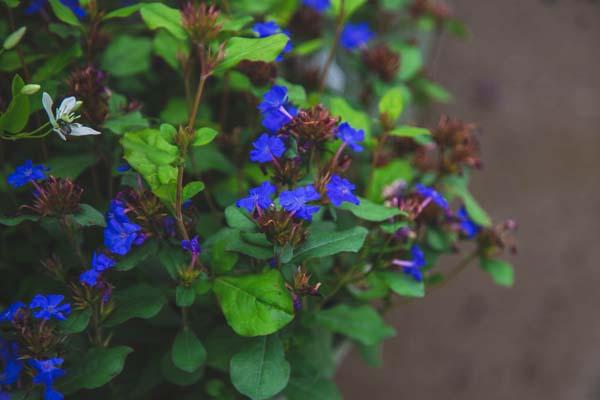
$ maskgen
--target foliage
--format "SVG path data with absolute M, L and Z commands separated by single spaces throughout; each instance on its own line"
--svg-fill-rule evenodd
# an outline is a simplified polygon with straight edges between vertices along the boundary
M 175 1 L 160 2 L 3 0 L 0 24 L 0 158 L 2 162 L 0 190 L 0 399 L 38 398 L 51 399 L 158 398 L 263 399 L 341 399 L 333 380 L 336 351 L 347 342 L 357 345 L 370 365 L 378 365 L 383 341 L 396 333 L 383 316 L 395 303 L 413 301 L 446 284 L 475 260 L 497 285 L 513 285 L 513 266 L 499 257 L 504 249 L 512 249 L 513 221 L 496 224 L 469 190 L 469 176 L 480 164 L 475 126 L 444 116 L 437 127 L 414 126 L 414 110 L 451 99 L 451 94 L 426 75 L 426 51 L 412 38 L 448 32 L 462 38 L 468 31 L 440 2 L 399 0 L 216 1 L 216 5 L 194 1 L 178 9 Z M 454 268 L 440 268 L 440 256 L 466 252 Z

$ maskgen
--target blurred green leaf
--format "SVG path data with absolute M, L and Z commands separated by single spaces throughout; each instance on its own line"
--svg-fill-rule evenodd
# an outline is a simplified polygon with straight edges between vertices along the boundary
M 124 289 L 115 291 L 114 295 L 115 309 L 109 316 L 105 322 L 105 326 L 110 327 L 114 327 L 134 318 L 139 318 L 148 319 L 153 317 L 159 313 L 165 302 L 165 298 L 160 289 L 144 284 L 140 284 Z
M 388 89 L 384 95 L 381 99 L 379 103 L 379 113 L 383 115 L 384 113 L 393 123 L 399 118 L 402 113 L 404 107 L 403 103 L 403 93 L 400 87 L 394 87 L 389 89 Z
M 150 59 L 152 47 L 152 43 L 149 38 L 124 35 L 120 35 L 110 42 L 102 56 L 101 62 L 103 69 L 109 72 L 116 77 L 126 77 L 147 71 L 150 67 Z
M 363 198 L 359 198 L 361 204 L 357 205 L 348 202 L 344 202 L 340 208 L 349 211 L 357 217 L 364 220 L 376 222 L 381 222 L 402 214 L 402 212 L 398 208 L 394 208 L 374 203 L 367 199 Z
M 70 25 L 75 26 L 79 26 L 81 25 L 78 19 L 75 15 L 70 8 L 65 5 L 59 0 L 49 0 L 50 5 L 56 17 L 62 21 Z
M 201 341 L 197 337 L 192 330 L 188 328 L 185 328 L 178 333 L 172 346 L 171 357 L 174 365 L 185 372 L 192 373 L 205 363 L 206 359 L 206 351 Z
M 293 258 L 296 262 L 312 258 L 318 258 L 325 257 L 344 252 L 358 252 L 362 247 L 368 232 L 366 228 L 359 226 L 347 230 L 334 232 L 322 231 L 312 231 L 308 239 L 296 251 Z
M 228 40 L 225 49 L 225 56 L 223 61 L 219 65 L 216 70 L 221 71 L 236 66 L 241 60 L 272 62 L 279 55 L 289 40 L 288 36 L 284 34 L 276 34 L 262 38 L 250 38 L 234 37 Z
M 502 286 L 512 287 L 514 284 L 514 270 L 511 264 L 505 261 L 498 259 L 492 259 L 481 257 L 480 262 L 482 269 L 489 273 L 495 283 Z
M 177 9 L 169 7 L 162 3 L 145 3 L 141 5 L 141 9 L 140 11 L 142 18 L 148 27 L 153 30 L 161 28 L 165 29 L 175 37 L 179 39 L 185 39 L 187 35 L 182 25 L 182 19 L 180 11 Z

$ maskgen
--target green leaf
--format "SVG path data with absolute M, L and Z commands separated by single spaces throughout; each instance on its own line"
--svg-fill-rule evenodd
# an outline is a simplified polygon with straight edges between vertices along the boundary
M 234 251 L 261 260 L 266 260 L 274 256 L 272 246 L 266 239 L 264 234 L 260 233 L 252 233 L 231 229 L 229 239 L 225 250 Z
M 149 257 L 153 257 L 156 253 L 158 249 L 157 241 L 153 240 L 148 240 L 141 246 L 135 248 L 123 258 L 118 261 L 115 267 L 116 270 L 121 271 L 128 271 L 134 268 L 144 261 Z
M 390 131 L 388 135 L 399 137 L 403 137 L 414 138 L 420 136 L 426 136 L 431 134 L 429 130 L 425 128 L 416 127 L 405 125 L 396 128 Z
M 226 250 L 228 243 L 228 238 L 223 238 L 218 240 L 211 246 L 210 251 L 211 267 L 216 274 L 222 274 L 227 272 L 233 269 L 239 258 L 238 254 Z
M 213 141 L 219 132 L 214 129 L 206 127 L 197 129 L 195 134 L 195 138 L 192 144 L 194 146 L 203 146 L 208 144 Z
M 3 43 L 3 47 L 5 50 L 9 50 L 17 46 L 18 45 L 28 29 L 24 26 L 18 29 L 10 34 L 4 41 Z
M 69 372 L 62 382 L 59 380 L 59 388 L 67 395 L 72 393 L 80 389 L 95 389 L 105 385 L 115 377 L 120 374 L 124 367 L 127 356 L 134 350 L 125 346 L 118 346 L 109 348 L 92 348 L 88 350 L 78 362 L 69 369 Z
M 51 175 L 56 177 L 76 179 L 85 170 L 96 162 L 95 156 L 92 154 L 75 154 L 71 155 L 58 156 L 49 160 L 45 163 L 49 166 Z
M 331 113 L 335 116 L 339 116 L 341 120 L 350 124 L 354 129 L 363 129 L 365 132 L 365 141 L 369 143 L 371 128 L 371 119 L 365 112 L 355 109 L 342 97 L 335 97 L 330 99 L 329 105 Z
M 343 0 L 344 4 L 343 3 L 344 20 L 346 20 L 352 15 L 353 15 L 356 10 L 366 3 L 366 0 Z M 334 15 L 340 15 L 342 8 L 342 0 L 331 0 L 331 8 Z
M 68 319 L 60 322 L 61 333 L 62 332 L 66 334 L 73 334 L 83 332 L 87 327 L 92 313 L 90 308 L 85 310 L 77 311 L 72 312 Z
M 505 261 L 498 259 L 492 259 L 480 257 L 480 264 L 483 269 L 490 274 L 495 283 L 502 286 L 512 287 L 514 284 L 514 270 L 511 264 Z
M 240 30 L 250 23 L 254 21 L 253 17 L 249 15 L 236 16 L 232 18 L 231 16 L 226 16 L 220 13 L 217 20 L 217 23 L 221 24 L 221 31 L 235 32 Z
M 195 291 L 193 287 L 189 287 L 177 286 L 176 289 L 176 305 L 179 307 L 189 307 L 193 305 L 195 298 Z M 191 370 L 187 372 L 192 372 Z
M 382 271 L 376 273 L 378 278 L 380 278 L 392 291 L 401 296 L 421 298 L 425 296 L 425 286 L 423 282 L 417 282 L 416 280 L 400 271 Z
M 172 359 L 171 352 L 167 352 L 164 356 L 161 363 L 161 370 L 163 375 L 166 380 L 176 385 L 181 386 L 187 386 L 191 385 L 195 383 L 200 379 L 201 379 L 204 373 L 204 368 L 201 367 L 194 371 L 190 373 L 182 370 L 175 366 Z
M 311 54 L 323 48 L 323 39 L 319 38 L 303 42 L 293 48 L 293 53 L 298 55 L 303 56 Z
M 130 131 L 148 127 L 149 125 L 148 121 L 144 118 L 138 110 L 125 114 L 113 116 L 108 119 L 104 122 L 104 127 L 108 129 L 117 134 L 121 135 L 128 131 Z
M 377 312 L 370 306 L 366 305 L 359 307 L 351 307 L 345 304 L 342 304 L 330 309 L 319 311 L 315 316 L 315 320 L 317 324 L 336 333 L 345 335 L 365 345 L 375 345 L 385 339 L 395 335 L 395 330 L 385 324 L 383 320 Z
M 311 378 L 293 376 L 284 392 L 287 400 L 342 400 L 342 396 L 333 381 L 322 378 L 315 380 Z
M 117 18 L 124 18 L 128 17 L 136 12 L 141 8 L 141 4 L 135 4 L 128 6 L 117 9 L 109 12 L 101 18 L 103 19 L 101 20 L 107 20 Z
M 215 69 L 219 71 L 234 67 L 242 60 L 272 62 L 279 55 L 289 40 L 288 36 L 284 34 L 277 34 L 262 38 L 250 38 L 234 37 L 228 40 L 225 49 L 225 56 L 223 62 Z
M 106 226 L 104 215 L 97 210 L 91 206 L 87 204 L 80 204 L 79 209 L 77 213 L 73 215 L 74 219 L 79 225 L 84 226 L 99 226 L 103 227 Z
M 366 228 L 358 226 L 347 230 L 334 232 L 320 231 L 312 231 L 306 242 L 296 250 L 293 260 L 297 262 L 311 258 L 317 258 L 326 257 L 343 252 L 357 252 L 361 249 L 368 232 Z
M 148 27 L 153 30 L 161 28 L 165 29 L 175 37 L 179 39 L 185 39 L 187 36 L 185 31 L 182 26 L 182 20 L 180 11 L 161 3 L 146 3 L 141 6 L 140 11 L 142 18 Z
M 182 67 L 180 62 L 181 56 L 186 57 L 189 55 L 189 45 L 187 41 L 176 38 L 167 31 L 161 29 L 156 35 L 153 41 L 153 51 L 175 70 L 179 71 Z
M 189 183 L 184 186 L 182 195 L 183 199 L 183 201 L 185 201 L 192 198 L 199 193 L 204 190 L 205 186 L 203 182 L 199 181 L 195 181 Z
M 121 140 L 124 150 L 124 157 L 132 167 L 142 175 L 148 183 L 155 194 L 165 201 L 172 202 L 175 192 L 175 185 L 177 177 L 177 168 L 172 164 L 178 159 L 178 147 L 170 143 L 172 137 L 163 131 L 152 129 L 146 129 L 138 131 L 126 133 Z
M 19 216 L 11 217 L 1 217 L 0 215 L 0 225 L 9 226 L 16 226 L 26 221 L 37 221 L 39 220 L 39 216 L 35 215 L 17 215 Z
M 402 214 L 402 212 L 398 208 L 394 208 L 374 203 L 367 199 L 363 198 L 359 198 L 361 204 L 357 205 L 348 202 L 344 202 L 340 208 L 349 211 L 357 217 L 364 220 L 376 222 L 381 222 Z
M 291 297 L 285 286 L 283 278 L 278 270 L 271 270 L 260 274 L 220 277 L 216 278 L 213 289 L 219 301 L 222 310 L 228 323 L 236 333 L 242 336 L 253 336 L 268 335 L 275 332 L 293 320 L 294 316 L 293 306 Z
M 0 115 L 0 132 L 4 130 L 11 133 L 17 133 L 24 129 L 29 119 L 30 109 L 30 101 L 28 96 L 20 92 L 25 85 L 25 83 L 19 75 L 14 75 L 12 82 L 12 99 L 6 111 Z
M 394 87 L 389 89 L 388 89 L 381 99 L 379 103 L 379 113 L 383 115 L 384 114 L 392 121 L 396 121 L 402 113 L 404 105 L 402 89 L 398 87 Z
M 413 83 L 416 90 L 421 92 L 428 98 L 432 100 L 444 103 L 448 103 L 452 100 L 452 96 L 447 90 L 437 83 L 431 81 L 426 79 L 419 79 Z
M 409 45 L 404 45 L 399 49 L 401 60 L 401 66 L 399 70 L 398 76 L 400 80 L 405 81 L 412 79 L 414 77 L 422 70 L 424 65 L 422 52 L 420 48 L 415 46 Z
M 257 226 L 253 220 L 241 209 L 234 205 L 230 205 L 225 210 L 225 216 L 227 224 L 232 228 L 238 229 L 244 231 L 256 231 Z
M 178 368 L 186 372 L 192 373 L 205 363 L 207 355 L 205 348 L 202 343 L 189 328 L 185 328 L 178 333 L 172 347 L 171 356 L 173 364 Z
M 140 284 L 120 291 L 116 291 L 114 297 L 116 308 L 108 318 L 104 324 L 108 327 L 113 327 L 123 323 L 133 318 L 139 318 L 148 319 L 153 317 L 159 313 L 165 302 L 165 298 L 160 289 L 144 284 Z
M 284 389 L 289 381 L 290 373 L 290 365 L 286 360 L 283 346 L 277 334 L 254 339 L 246 348 L 232 357 L 230 364 L 230 373 L 231 381 L 235 388 L 242 394 L 253 400 L 262 400 L 269 399 Z
M 484 227 L 492 227 L 492 221 L 490 217 L 487 213 L 478 203 L 468 190 L 460 192 L 459 195 L 463 201 L 468 214 L 471 219 L 477 224 Z
M 129 77 L 146 71 L 150 68 L 150 64 L 152 45 L 151 39 L 144 37 L 137 37 L 126 35 L 118 35 L 110 43 L 103 54 L 101 61 L 102 67 L 116 77 Z
M 75 26 L 79 26 L 81 25 L 78 19 L 69 7 L 65 6 L 60 0 L 49 0 L 50 5 L 56 17 L 62 21 L 70 25 Z

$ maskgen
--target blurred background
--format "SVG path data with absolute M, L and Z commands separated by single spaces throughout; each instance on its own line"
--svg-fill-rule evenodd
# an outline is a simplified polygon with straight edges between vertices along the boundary
M 386 319 L 396 327 L 398 335 L 384 344 L 383 368 L 370 369 L 360 362 L 357 350 L 341 366 L 337 380 L 346 400 L 431 399 L 491 400 L 500 399 L 600 399 L 600 244 L 600 180 L 597 168 L 600 156 L 600 2 L 591 0 L 452 0 L 452 9 L 471 30 L 471 38 L 465 42 L 445 37 L 432 59 L 430 73 L 456 96 L 451 106 L 437 107 L 430 111 L 426 126 L 434 127 L 441 112 L 479 124 L 485 171 L 474 175 L 473 190 L 496 221 L 514 217 L 519 223 L 519 254 L 511 259 L 516 269 L 516 285 L 512 290 L 497 287 L 475 265 L 449 285 L 412 304 L 396 308 Z

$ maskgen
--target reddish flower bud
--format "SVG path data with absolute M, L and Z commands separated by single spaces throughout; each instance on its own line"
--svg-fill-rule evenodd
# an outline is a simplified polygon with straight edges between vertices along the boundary
M 190 1 L 185 4 L 181 10 L 182 20 L 184 28 L 188 33 L 193 41 L 197 43 L 203 43 L 215 39 L 221 30 L 222 24 L 217 23 L 218 17 L 220 13 L 217 8 L 213 5 L 208 6 L 207 4 L 203 3 L 199 5 Z
M 388 82 L 393 81 L 400 67 L 400 55 L 396 52 L 390 49 L 388 45 L 384 44 L 379 44 L 373 47 L 365 49 L 362 53 L 362 59 L 365 66 L 379 76 L 381 80 Z

